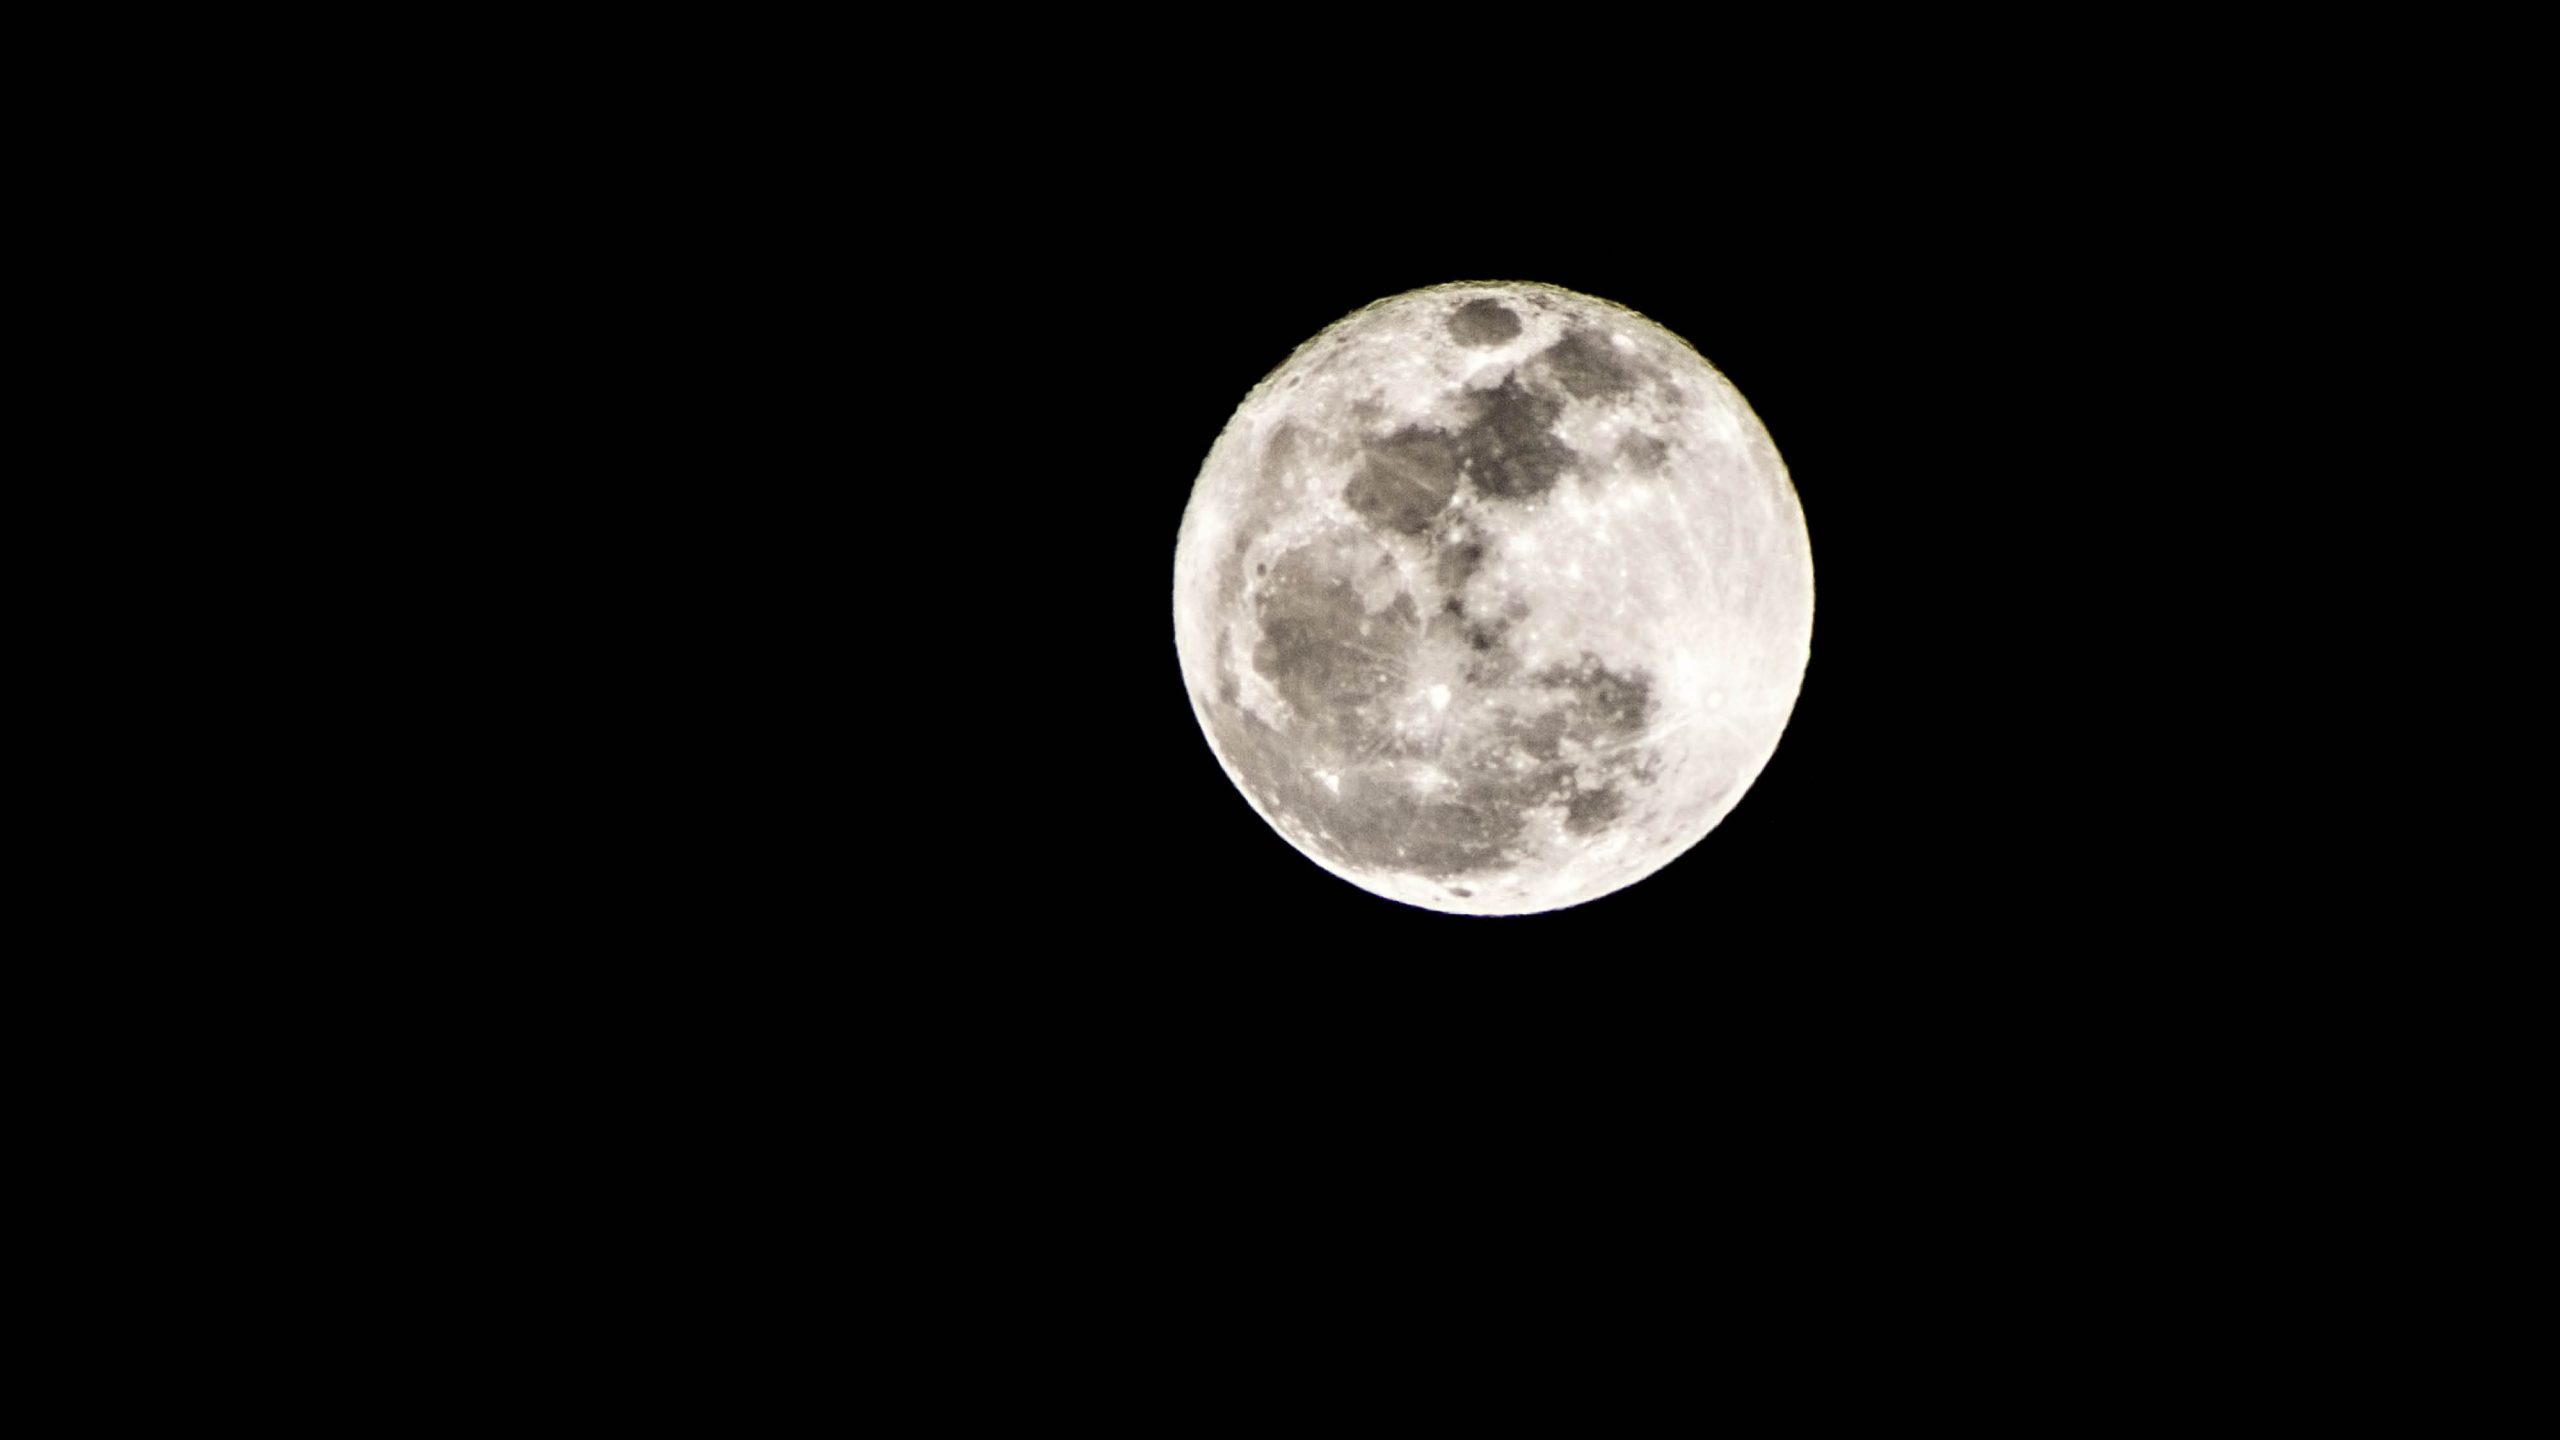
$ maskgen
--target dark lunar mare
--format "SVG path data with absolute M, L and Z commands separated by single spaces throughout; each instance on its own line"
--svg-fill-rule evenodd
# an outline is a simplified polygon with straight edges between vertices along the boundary
M 1410 426 L 1387 437 L 1364 443 L 1364 459 L 1343 491 L 1344 502 L 1372 524 L 1410 537 L 1427 531 L 1457 491 L 1461 479 L 1457 451 L 1450 436 L 1439 430 Z
M 1471 420 L 1457 433 L 1456 458 L 1463 474 L 1481 492 L 1498 500 L 1523 500 L 1546 493 L 1575 461 L 1574 452 L 1552 432 L 1566 402 L 1526 386 L 1515 373 L 1493 388 L 1470 396 Z
M 1618 448 L 1618 455 L 1628 464 L 1644 474 L 1655 474 L 1661 471 L 1668 455 L 1668 445 L 1660 438 L 1651 434 L 1631 433 L 1623 438 Z
M 1568 768 L 1565 777 L 1566 828 L 1578 834 L 1595 834 L 1623 814 L 1627 802 L 1620 782 L 1630 779 L 1648 782 L 1659 774 L 1660 758 L 1652 749 L 1636 744 L 1652 723 L 1658 708 L 1651 675 L 1641 669 L 1616 670 L 1587 652 L 1575 666 L 1550 667 L 1534 677 L 1538 686 L 1562 696 L 1563 721 L 1557 739 L 1571 741 L 1587 754 L 1582 773 Z
M 1526 675 L 1510 637 L 1528 612 L 1516 600 L 1499 615 L 1470 609 L 1466 588 L 1487 561 L 1493 538 L 1468 515 L 1475 503 L 1530 503 L 1554 488 L 1578 458 L 1554 431 L 1567 401 L 1623 395 L 1637 387 L 1638 373 L 1598 332 L 1577 328 L 1493 387 L 1460 396 L 1453 426 L 1410 425 L 1363 441 L 1341 498 L 1379 536 L 1423 543 L 1441 599 L 1427 619 L 1406 590 L 1372 614 L 1374 539 L 1311 542 L 1255 568 L 1253 665 L 1288 707 L 1277 727 L 1244 709 L 1222 645 L 1218 705 L 1204 707 L 1219 745 L 1255 797 L 1301 841 L 1340 864 L 1446 879 L 1516 864 L 1533 812 L 1554 805 L 1570 833 L 1597 834 L 1628 812 L 1627 783 L 1656 776 L 1660 758 L 1640 741 L 1655 712 L 1652 678 L 1640 669 L 1613 669 L 1594 655 Z M 1489 726 L 1466 749 L 1440 752 L 1437 740 L 1399 732 L 1392 717 L 1422 645 L 1463 646 L 1471 702 L 1487 709 Z M 1459 306 L 1446 320 L 1452 337 L 1468 345 L 1498 345 L 1520 334 L 1519 316 L 1488 299 Z M 1399 767 L 1414 760 L 1432 762 L 1452 783 L 1428 794 L 1415 790 Z M 1264 458 L 1273 482 L 1303 436 L 1285 433 Z M 1638 440 L 1630 459 L 1658 465 L 1660 443 Z M 1242 583 L 1239 553 L 1220 598 Z M 1355 408 L 1355 423 L 1374 423 L 1376 405 Z M 1339 790 L 1316 779 L 1318 770 L 1334 774 Z
M 1434 579 L 1453 596 L 1462 590 L 1482 566 L 1489 552 L 1488 540 L 1477 527 L 1461 519 L 1447 526 L 1434 542 Z
M 1454 595 L 1426 625 L 1407 591 L 1372 615 L 1344 562 L 1357 563 L 1357 549 L 1308 545 L 1280 557 L 1255 592 L 1261 630 L 1251 660 L 1290 710 L 1279 729 L 1235 704 L 1232 677 L 1221 677 L 1221 704 L 1203 707 L 1219 746 L 1268 813 L 1285 820 L 1297 838 L 1339 864 L 1445 879 L 1517 864 L 1533 811 L 1555 805 L 1572 833 L 1597 834 L 1627 812 L 1626 781 L 1650 779 L 1659 760 L 1637 741 L 1654 715 L 1653 682 L 1643 670 L 1611 668 L 1594 655 L 1522 676 L 1507 639 L 1511 618 L 1470 615 Z M 1494 712 L 1488 740 L 1467 750 L 1447 752 L 1396 731 L 1390 713 L 1418 646 L 1452 625 L 1486 661 L 1509 662 L 1484 701 Z M 1433 761 L 1453 783 L 1427 795 L 1410 787 L 1396 766 L 1405 760 Z M 1319 769 L 1336 775 L 1339 792 L 1317 779 Z
M 1570 695 L 1573 707 L 1587 719 L 1586 729 L 1620 740 L 1635 738 L 1651 723 L 1656 707 L 1650 675 L 1639 670 L 1617 671 L 1604 664 L 1597 655 L 1586 652 L 1574 666 L 1551 666 L 1535 676 L 1538 685 Z
M 1336 741 L 1356 738 L 1350 732 L 1397 683 L 1419 618 L 1410 593 L 1399 593 L 1380 615 L 1370 616 L 1352 578 L 1325 564 L 1327 558 L 1304 546 L 1285 555 L 1259 591 L 1261 634 L 1252 662 L 1308 726 Z
M 1413 425 L 1362 443 L 1362 458 L 1342 493 L 1344 502 L 1373 526 L 1407 536 L 1424 536 L 1467 484 L 1492 500 L 1523 501 L 1547 493 L 1576 461 L 1575 453 L 1553 432 L 1566 401 L 1527 385 L 1515 373 L 1490 389 L 1464 397 L 1464 419 L 1454 431 Z
M 1606 335 L 1592 330 L 1576 327 L 1539 355 L 1537 362 L 1573 397 L 1586 400 L 1617 397 L 1633 393 L 1639 382 L 1638 370 L 1613 347 Z

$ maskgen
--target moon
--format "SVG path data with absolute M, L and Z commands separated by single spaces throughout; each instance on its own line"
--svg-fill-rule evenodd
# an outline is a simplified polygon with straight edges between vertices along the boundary
M 1184 512 L 1174 559 L 1175 646 L 1196 715 L 1217 759 L 1250 806 L 1299 852 L 1338 877 L 1385 898 L 1445 913 L 1511 916 L 1577 906 L 1645 879 L 1696 844 L 1729 813 L 1774 754 L 1808 663 L 1813 605 L 1811 552 L 1801 506 L 1771 438 L 1738 391 L 1683 339 L 1624 306 L 1541 283 L 1438 285 L 1373 302 L 1309 340 L 1247 395 L 1211 448 Z

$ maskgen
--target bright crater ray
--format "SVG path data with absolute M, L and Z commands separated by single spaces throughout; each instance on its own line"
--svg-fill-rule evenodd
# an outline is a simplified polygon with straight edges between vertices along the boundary
M 1174 606 L 1177 650 L 1201 725 L 1229 776 L 1265 821 L 1322 867 L 1374 893 L 1438 911 L 1513 915 L 1577 905 L 1645 878 L 1696 843 L 1726 815 L 1773 755 L 1807 662 L 1814 599 L 1809 545 L 1798 501 L 1771 441 L 1740 395 L 1679 337 L 1619 306 L 1541 284 L 1489 283 L 1440 286 L 1379 301 L 1326 329 L 1250 392 L 1215 444 L 1194 486 L 1176 549 Z

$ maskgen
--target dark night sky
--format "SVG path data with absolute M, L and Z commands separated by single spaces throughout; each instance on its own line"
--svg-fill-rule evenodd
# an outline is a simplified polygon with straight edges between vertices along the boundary
M 1952 174 L 1925 154 L 1878 152 L 1783 179 L 1573 171 L 1567 200 L 1502 204 L 1499 173 L 1463 164 L 1310 166 L 1283 154 L 1227 172 L 1147 159 L 1082 137 L 969 165 L 914 164 L 869 218 L 893 260 L 789 252 L 744 309 L 788 341 L 738 361 L 770 450 L 719 457 L 735 474 L 796 476 L 751 507 L 725 496 L 705 534 L 734 534 L 718 570 L 762 589 L 795 574 L 772 633 L 729 627 L 742 675 L 800 674 L 779 742 L 746 760 L 784 815 L 773 834 L 812 837 L 811 866 L 836 855 L 947 945 L 1106 950 L 1178 967 L 1217 943 L 1319 966 L 1418 956 L 1408 982 L 1497 956 L 1625 965 L 1678 985 L 1803 983 L 1777 956 L 1816 955 L 1878 978 L 1917 952 L 2033 953 L 2080 936 L 2143 933 L 2217 882 L 2182 860 L 2196 802 L 2175 782 L 2210 695 L 2177 669 L 2177 587 L 2212 583 L 2211 529 L 2145 505 L 2195 472 L 2221 419 L 2191 384 L 2214 344 L 2194 323 L 2198 262 L 2173 245 L 2196 210 L 2133 207 L 2121 188 L 2028 183 L 2014 169 Z M 1190 483 L 1237 402 L 1304 339 L 1374 298 L 1466 278 L 1543 280 L 1634 307 L 1689 340 L 1740 389 L 1774 437 L 1805 507 L 1818 587 L 1810 670 L 1779 751 L 1732 815 L 1671 868 L 1602 901 L 1546 916 L 1496 920 L 1436 916 L 1370 896 L 1308 863 L 1256 816 L 1220 769 L 1189 708 L 1171 640 L 1171 558 Z M 826 755 L 809 798 L 763 772 Z M 888 744 L 828 750 L 835 718 Z
M 404 886 L 373 918 L 434 933 L 434 953 L 379 1009 L 434 1032 L 419 1077 L 465 1077 L 548 1156 L 616 1123 L 635 1158 L 595 1211 L 665 1188 L 726 1195 L 738 1225 L 664 1224 L 724 1247 L 798 1203 L 856 1248 L 922 1261 L 943 1304 L 1085 1336 L 1150 1248 L 1183 1283 L 1137 1302 L 1225 1344 L 1205 1302 L 1309 1284 L 1330 1222 L 1389 1261 L 1320 1297 L 1328 1326 L 1434 1236 L 1474 1285 L 1507 1284 L 1529 1230 L 1573 1269 L 1647 1276 L 1695 1260 L 1712 1304 L 1734 1252 L 1757 1250 L 1806 1309 L 1838 1309 L 1817 1260 L 1868 1281 L 1925 1258 L 1914 1333 L 1942 1329 L 1937 1296 L 1973 1294 L 1978 1233 L 2012 1241 L 2042 1212 L 2067 1245 L 2022 1247 L 2039 1284 L 2077 1286 L 2082 1253 L 2150 1266 L 2164 1214 L 2258 1241 L 2298 1219 L 2225 1221 L 2234 1175 L 2280 1151 L 2373 1032 L 2319 1021 L 2344 987 L 2300 917 L 2360 927 L 2363 898 L 2334 870 L 2297 892 L 2266 888 L 2302 818 L 2259 780 L 2319 728 L 2351 732 L 2314 778 L 2334 795 L 2403 784 L 2379 691 L 2423 691 L 2444 662 L 2418 647 L 2282 722 L 2259 719 L 2275 664 L 2397 602 L 2368 583 L 2270 582 L 2366 456 L 2322 456 L 2281 389 L 2389 256 L 2328 289 L 2316 158 L 2334 153 L 2343 221 L 2409 210 L 2332 117 L 2388 107 L 2275 105 L 2259 133 L 2199 117 L 2198 82 L 2165 68 L 2095 91 L 2077 50 L 1963 36 L 1990 84 L 1855 28 L 1830 44 L 1904 73 L 1904 94 L 1847 84 L 1739 93 L 1765 56 L 1740 42 L 1663 47 L 1669 72 L 1641 75 L 1624 25 L 1506 27 L 1499 63 L 1472 68 L 1310 18 L 1322 50 L 1251 76 L 1252 39 L 1165 59 L 1167 18 L 1059 14 L 1060 44 L 1005 21 L 934 46 L 754 39 L 716 66 L 686 22 L 663 65 L 602 64 L 582 31 L 561 67 L 622 87 L 538 123 L 490 110 L 484 147 L 377 218 L 418 250 L 374 266 L 317 176 L 323 218 L 271 243 L 359 254 L 362 283 L 316 293 L 348 326 L 421 355 L 399 424 L 353 428 L 427 462 L 380 529 L 332 527 L 353 567 L 393 534 L 432 553 L 400 586 L 436 649 L 388 692 L 256 715 L 333 736 L 359 706 L 426 715 L 420 734 L 323 775 L 350 810 L 426 836 L 423 856 L 376 858 L 363 831 L 310 837 Z M 1809 671 L 1776 757 L 1718 829 L 1669 868 L 1599 901 L 1533 918 L 1444 917 L 1368 895 L 1298 855 L 1228 781 L 1191 711 L 1173 645 L 1170 572 L 1188 488 L 1239 399 L 1303 340 L 1373 299 L 1462 278 L 1541 280 L 1633 307 L 1696 345 L 1767 425 L 1805 507 L 1818 590 Z M 343 944 L 317 996 L 375 968 L 370 946 Z M 2204 1183 L 2143 1191 L 2146 1149 Z M 488 105 L 439 78 L 433 124 Z M 377 391 L 358 351 L 312 358 Z M 2086 1197 L 2125 1197 L 2125 1219 L 2077 1220 Z M 2376 1106 L 2329 1107 L 2359 1137 Z

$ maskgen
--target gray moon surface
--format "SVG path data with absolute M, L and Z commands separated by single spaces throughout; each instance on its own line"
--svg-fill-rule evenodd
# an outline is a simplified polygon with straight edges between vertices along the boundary
M 1624 307 L 1549 285 L 1505 282 L 1449 284 L 1386 298 L 1345 317 L 1308 342 L 1248 394 L 1216 441 L 1195 483 L 1175 547 L 1175 645 L 1196 714 L 1220 764 L 1254 810 L 1304 856 L 1371 893 L 1440 912 L 1486 915 L 1537 913 L 1591 901 L 1653 875 L 1711 832 L 1773 757 L 1808 661 L 1814 597 L 1810 546 L 1800 502 L 1770 437 L 1737 390 L 1680 337 Z

